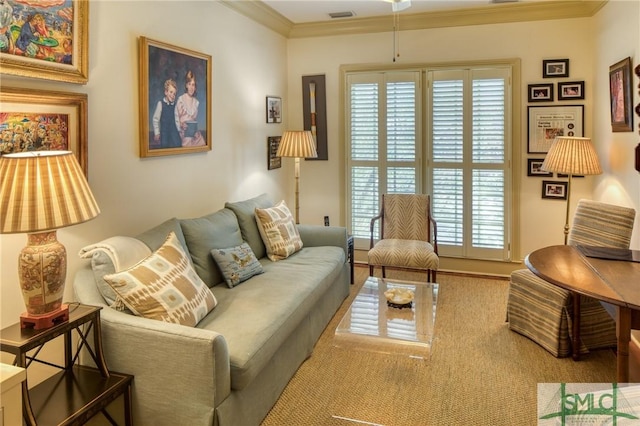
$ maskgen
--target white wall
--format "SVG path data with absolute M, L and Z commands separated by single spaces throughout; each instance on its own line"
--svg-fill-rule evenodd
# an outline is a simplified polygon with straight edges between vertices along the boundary
M 286 39 L 216 2 L 122 1 L 92 1 L 90 5 L 90 64 L 89 83 L 85 86 L 40 80 L 2 76 L 2 87 L 9 86 L 83 93 L 89 94 L 88 121 L 89 182 L 103 213 L 90 222 L 60 230 L 57 237 L 66 246 L 69 260 L 66 300 L 72 299 L 71 283 L 74 273 L 81 261 L 77 255 L 80 247 L 113 235 L 135 235 L 171 217 L 194 217 L 220 209 L 226 200 L 241 200 L 267 191 L 275 200 L 288 197 L 287 186 L 292 179 L 292 168 L 287 164 L 281 169 L 266 171 L 266 136 L 280 135 L 287 124 L 266 124 L 265 99 L 267 95 L 281 96 L 286 103 Z M 141 159 L 139 155 L 138 128 L 138 60 L 137 43 L 139 35 L 211 55 L 213 59 L 212 90 L 212 152 Z M 17 254 L 26 242 L 26 235 L 0 235 L 0 300 L 0 326 L 5 327 L 18 321 L 18 316 L 25 310 L 17 280 Z
M 632 67 L 637 66 L 640 62 L 640 1 L 610 1 L 594 19 L 594 32 L 598 34 L 594 48 L 594 73 L 597 77 L 594 83 L 595 99 L 597 100 L 594 113 L 594 139 L 597 143 L 599 156 L 604 170 L 604 174 L 597 178 L 594 193 L 594 198 L 605 202 L 632 207 L 640 214 L 640 174 L 635 169 L 634 150 L 640 141 L 638 134 L 640 118 L 634 113 L 633 121 L 635 130 L 631 132 L 612 132 L 610 122 L 609 81 L 609 66 L 614 64 L 627 57 L 631 57 Z M 633 109 L 640 101 L 640 95 L 638 95 L 638 78 L 632 70 L 632 89 L 634 98 Z M 632 241 L 632 248 L 640 249 L 640 226 L 637 218 Z
M 89 181 L 103 213 L 91 222 L 59 230 L 59 237 L 69 252 L 69 283 L 80 262 L 76 254 L 82 246 L 112 235 L 134 235 L 170 217 L 193 217 L 221 208 L 225 200 L 239 200 L 264 192 L 293 204 L 293 162 L 284 158 L 282 169 L 266 171 L 266 138 L 288 129 L 302 129 L 301 75 L 326 74 L 329 152 L 329 161 L 303 161 L 301 169 L 301 221 L 321 224 L 324 215 L 330 215 L 332 224 L 344 224 L 343 192 L 344 153 L 339 143 L 339 65 L 392 62 L 392 33 L 287 40 L 218 3 L 197 1 L 95 1 L 90 2 L 90 82 L 85 86 L 4 76 L 0 85 L 89 94 Z M 611 134 L 608 119 L 608 66 L 629 55 L 636 65 L 640 59 L 639 2 L 611 1 L 593 18 L 410 31 L 401 33 L 399 64 L 417 62 L 433 62 L 516 57 L 522 58 L 522 98 L 526 100 L 526 84 L 546 82 L 541 75 L 541 59 L 569 57 L 571 74 L 567 80 L 585 80 L 585 135 L 593 137 L 606 171 L 601 178 L 574 179 L 573 204 L 581 197 L 592 198 L 592 184 L 597 184 L 594 197 L 640 208 L 640 186 L 630 155 L 638 141 L 637 132 Z M 138 157 L 138 66 L 137 37 L 142 36 L 213 55 L 212 109 L 212 151 L 207 153 L 143 159 Z M 540 178 L 526 177 L 526 108 L 522 108 L 521 148 L 521 211 L 522 255 L 541 246 L 562 243 L 565 203 L 540 199 Z M 16 322 L 24 308 L 17 282 L 17 252 L 25 245 L 26 235 L 0 235 L 0 328 Z M 281 125 L 265 123 L 265 96 L 283 96 L 285 115 Z M 67 299 L 71 299 L 71 285 L 67 285 Z M 633 245 L 640 248 L 637 231 Z
M 593 135 L 593 113 L 594 93 L 593 52 L 594 34 L 591 18 L 572 19 L 408 31 L 400 34 L 400 57 L 396 64 L 400 67 L 404 64 L 508 58 L 521 58 L 522 69 L 521 88 L 523 107 L 521 111 L 521 136 L 513 142 L 519 144 L 522 153 L 520 178 L 521 243 L 520 254 L 524 255 L 537 248 L 562 243 L 566 203 L 556 200 L 541 199 L 541 177 L 526 177 L 526 158 L 544 158 L 543 154 L 527 156 L 527 84 L 577 80 L 585 81 L 586 99 L 579 102 L 555 102 L 559 104 L 585 104 L 585 136 Z M 289 71 L 290 123 L 302 127 L 301 76 L 311 74 L 326 74 L 329 153 L 329 162 L 305 162 L 302 179 L 304 187 L 301 194 L 302 218 L 304 222 L 320 223 L 324 215 L 344 217 L 344 205 L 335 202 L 335 194 L 343 193 L 344 151 L 340 145 L 341 138 L 339 126 L 339 67 L 344 64 L 380 64 L 389 65 L 392 61 L 392 33 L 297 39 L 289 41 Z M 542 79 L 542 59 L 568 58 L 570 62 L 570 77 L 563 79 Z M 572 211 L 579 198 L 591 198 L 592 177 L 573 179 L 572 198 Z

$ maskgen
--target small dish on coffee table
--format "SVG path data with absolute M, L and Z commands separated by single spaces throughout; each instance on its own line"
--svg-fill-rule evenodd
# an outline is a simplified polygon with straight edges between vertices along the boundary
M 394 308 L 403 308 L 412 306 L 412 302 L 414 298 L 414 293 L 412 290 L 401 288 L 393 288 L 383 292 L 387 300 L 387 305 Z

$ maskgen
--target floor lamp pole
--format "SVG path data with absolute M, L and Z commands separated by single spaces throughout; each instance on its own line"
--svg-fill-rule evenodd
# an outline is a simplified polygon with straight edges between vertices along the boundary
M 300 158 L 296 156 L 295 161 L 295 218 L 296 224 L 299 224 L 299 187 L 300 165 Z
M 572 179 L 572 175 L 570 172 L 568 175 L 567 198 L 566 215 L 565 219 L 564 234 L 564 243 L 566 246 L 568 242 L 569 226 L 569 219 L 570 201 L 571 187 Z

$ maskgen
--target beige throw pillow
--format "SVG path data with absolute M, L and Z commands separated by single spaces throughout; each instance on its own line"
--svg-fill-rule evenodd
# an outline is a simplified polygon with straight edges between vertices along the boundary
M 281 260 L 302 249 L 303 244 L 292 216 L 284 201 L 282 201 L 273 207 L 262 209 L 257 207 L 255 210 L 256 221 L 263 241 L 266 247 L 267 255 L 270 260 L 275 261 Z
M 171 232 L 162 246 L 148 257 L 130 268 L 121 272 L 104 276 L 105 281 L 111 286 L 118 297 L 134 314 L 147 318 L 190 326 L 194 326 L 216 306 L 217 302 L 213 294 L 195 272 L 175 233 Z

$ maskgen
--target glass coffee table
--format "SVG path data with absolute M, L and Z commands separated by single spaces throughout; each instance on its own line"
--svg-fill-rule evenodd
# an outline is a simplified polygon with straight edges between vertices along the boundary
M 429 357 L 433 337 L 438 291 L 438 284 L 368 277 L 335 331 L 334 346 L 343 348 L 409 356 L 409 357 L 425 359 Z M 401 308 L 388 306 L 384 292 L 393 288 L 413 290 L 415 296 L 411 306 Z

